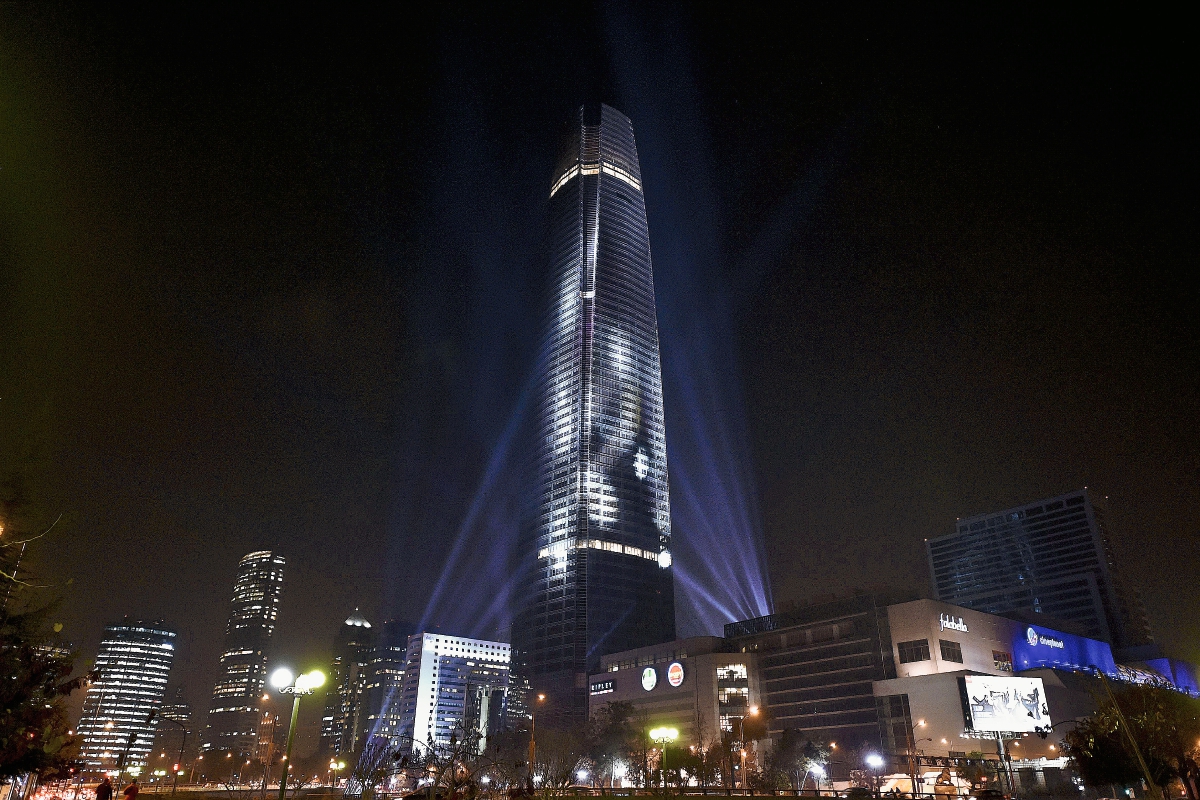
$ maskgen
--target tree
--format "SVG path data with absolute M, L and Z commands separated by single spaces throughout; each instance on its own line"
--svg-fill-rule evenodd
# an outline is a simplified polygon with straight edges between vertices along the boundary
M 627 771 L 637 748 L 638 731 L 634 719 L 635 715 L 634 706 L 628 702 L 610 702 L 601 708 L 591 723 L 588 745 L 588 755 L 595 765 L 598 779 L 602 780 L 607 773 L 610 787 L 614 785 L 618 765 L 623 765 Z
M 71 742 L 64 703 L 66 696 L 83 685 L 90 676 L 70 679 L 75 655 L 57 637 L 63 626 L 50 620 L 56 604 L 40 602 L 36 591 L 42 588 L 26 580 L 17 570 L 27 546 L 51 532 L 55 525 L 30 522 L 35 515 L 20 474 L 0 482 L 0 594 L 4 609 L 0 613 L 0 674 L 5 677 L 0 686 L 0 779 L 31 772 L 47 776 L 65 768 Z
M 1142 778 L 1141 769 L 1127 737 L 1131 735 L 1145 759 L 1152 781 L 1161 788 L 1178 779 L 1190 800 L 1197 800 L 1200 775 L 1197 760 L 1200 755 L 1200 701 L 1162 685 L 1146 684 L 1126 684 L 1116 688 L 1110 696 L 1100 696 L 1096 713 L 1081 721 L 1064 736 L 1063 747 L 1089 786 L 1130 785 Z M 1129 726 L 1128 733 L 1120 728 L 1122 715 Z
M 365 800 L 373 797 L 376 789 L 387 777 L 393 766 L 393 760 L 387 736 L 369 736 L 351 771 L 350 779 L 356 786 Z
M 0 674 L 7 677 L 0 686 L 0 778 L 34 772 L 44 775 L 62 768 L 69 754 L 68 745 L 74 740 L 68 734 L 68 721 L 64 703 L 65 697 L 84 683 L 88 676 L 70 680 L 75 656 L 59 643 L 55 635 L 62 625 L 51 625 L 48 620 L 51 607 L 5 615 L 0 628 Z
M 790 788 L 798 791 L 805 789 L 811 779 L 815 789 L 819 789 L 819 778 L 814 777 L 824 773 L 830 760 L 831 750 L 828 744 L 821 742 L 813 742 L 794 729 L 786 729 L 767 761 L 765 772 L 770 775 L 782 777 Z

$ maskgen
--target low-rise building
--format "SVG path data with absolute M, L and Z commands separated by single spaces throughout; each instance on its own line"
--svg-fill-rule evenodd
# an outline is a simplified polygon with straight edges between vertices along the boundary
M 720 739 L 722 732 L 740 733 L 740 720 L 761 704 L 755 654 L 729 651 L 721 637 L 696 637 L 607 655 L 601 658 L 602 672 L 589 676 L 589 710 L 593 717 L 609 702 L 629 702 L 646 728 L 673 727 L 679 731 L 679 743 L 705 746 Z

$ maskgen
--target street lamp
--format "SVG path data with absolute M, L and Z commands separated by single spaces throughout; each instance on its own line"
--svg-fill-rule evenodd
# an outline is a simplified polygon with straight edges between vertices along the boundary
M 281 693 L 295 695 L 286 743 L 280 782 L 278 800 L 286 800 L 286 784 L 290 766 L 290 754 L 297 724 L 300 699 L 303 695 L 312 694 L 325 683 L 325 676 L 320 670 L 313 670 L 295 677 L 291 670 L 284 667 L 275 670 L 270 677 L 270 684 Z
M 826 776 L 826 771 L 824 767 L 819 764 L 813 764 L 809 770 L 814 777 L 816 785 L 815 794 L 819 796 L 821 779 Z
M 536 712 L 538 704 L 544 704 L 547 696 L 543 693 L 538 693 L 531 708 L 531 735 L 528 753 L 529 767 L 529 772 L 531 777 L 533 776 L 536 760 Z
M 909 736 L 909 747 L 910 773 L 911 788 L 914 798 L 917 791 L 917 770 L 916 749 L 915 730 L 919 727 L 925 727 L 927 723 L 925 719 L 919 719 L 915 724 L 910 727 Z M 932 739 L 922 739 L 922 741 L 932 741 Z
M 879 788 L 879 769 L 883 766 L 884 762 L 883 758 L 879 754 L 871 753 L 865 757 L 866 764 L 872 769 L 873 775 L 873 785 L 874 793 L 878 796 Z
M 649 736 L 652 741 L 659 743 L 662 748 L 662 759 L 660 767 L 662 771 L 662 782 L 665 790 L 666 778 L 667 745 L 678 738 L 679 732 L 676 728 L 663 726 L 649 730 Z
M 175 796 L 179 773 L 182 768 L 183 757 L 187 738 L 189 732 L 184 724 L 176 720 L 163 716 L 156 710 L 152 710 L 150 714 L 151 719 L 157 716 L 160 721 L 166 721 L 179 727 L 182 732 L 182 739 L 177 763 L 172 771 L 173 775 L 173 780 L 171 794 L 172 799 Z

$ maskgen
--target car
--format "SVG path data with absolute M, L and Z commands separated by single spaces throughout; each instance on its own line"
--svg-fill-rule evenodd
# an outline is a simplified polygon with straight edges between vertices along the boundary
M 1006 795 L 998 789 L 989 788 L 985 788 L 979 790 L 972 795 L 972 800 L 1007 800 Z

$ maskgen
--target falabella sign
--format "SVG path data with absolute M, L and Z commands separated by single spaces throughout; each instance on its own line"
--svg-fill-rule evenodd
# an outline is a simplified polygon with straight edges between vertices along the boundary
M 969 632 L 968 626 L 962 617 L 956 617 L 942 612 L 939 616 L 939 630 L 954 630 L 962 632 Z

